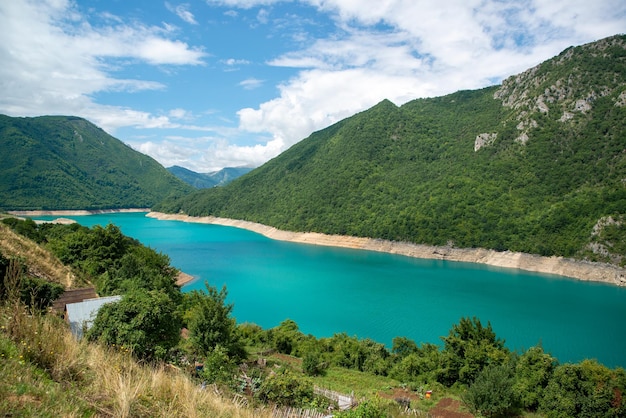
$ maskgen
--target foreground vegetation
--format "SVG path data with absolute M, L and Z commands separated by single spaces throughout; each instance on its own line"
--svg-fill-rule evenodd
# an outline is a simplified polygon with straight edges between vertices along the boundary
M 286 230 L 368 237 L 444 246 L 506 250 L 550 256 L 561 256 L 626 265 L 626 136 L 626 99 L 623 94 L 626 77 L 626 36 L 621 35 L 564 51 L 561 55 L 506 81 L 502 85 L 473 91 L 462 91 L 442 97 L 415 100 L 398 107 L 388 100 L 312 135 L 267 163 L 222 188 L 204 190 L 176 199 L 169 199 L 152 208 L 156 211 L 201 216 L 215 216 L 252 221 Z
M 466 410 L 481 416 L 517 416 L 527 414 L 550 417 L 601 416 L 613 417 L 626 416 L 626 373 L 622 368 L 610 369 L 590 359 L 577 364 L 562 364 L 539 346 L 520 353 L 509 351 L 490 326 L 475 318 L 462 318 L 442 340 L 442 345 L 416 343 L 404 337 L 394 338 L 391 350 L 377 342 L 341 334 L 319 339 L 300 332 L 296 323 L 287 319 L 276 328 L 265 330 L 253 324 L 236 324 L 230 314 L 233 306 L 226 303 L 226 292 L 207 285 L 205 291 L 182 294 L 174 281 L 176 273 L 166 257 L 121 234 L 115 226 L 87 228 L 77 225 L 56 225 L 6 219 L 2 223 L 39 242 L 39 247 L 52 251 L 82 279 L 94 283 L 102 294 L 122 294 L 121 301 L 103 306 L 83 341 L 76 341 L 60 318 L 46 313 L 45 307 L 57 296 L 59 285 L 29 277 L 26 258 L 0 256 L 0 304 L 0 411 L 5 414 L 47 416 L 270 416 L 280 408 L 294 407 L 323 414 L 339 404 L 317 393 L 316 387 L 354 394 L 357 404 L 351 411 L 335 412 L 338 417 L 381 417 L 425 414 L 444 397 L 460 399 Z M 181 328 L 186 328 L 185 338 L 181 338 Z

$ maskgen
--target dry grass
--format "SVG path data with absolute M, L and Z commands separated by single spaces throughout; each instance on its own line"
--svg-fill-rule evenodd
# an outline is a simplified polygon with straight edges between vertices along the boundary
M 0 304 L 0 416 L 37 416 L 62 417 L 83 416 L 128 417 L 219 417 L 237 418 L 270 417 L 272 413 L 240 406 L 232 400 L 231 395 L 223 395 L 213 388 L 202 389 L 197 382 L 180 370 L 137 363 L 129 352 L 76 340 L 65 322 L 56 316 L 31 314 L 19 301 L 19 269 L 17 263 L 11 263 L 7 276 L 3 277 L 7 299 Z M 77 286 L 75 275 L 46 249 L 12 231 L 0 222 L 0 251 L 4 256 L 21 260 L 28 266 L 29 274 L 62 284 L 67 288 Z
M 128 352 L 75 340 L 63 322 L 55 317 L 31 315 L 20 305 L 6 305 L 0 309 L 1 339 L 10 342 L 12 348 L 1 350 L 4 364 L 12 366 L 0 367 L 0 378 L 4 386 L 0 391 L 5 401 L 0 404 L 0 412 L 20 415 L 54 416 L 72 416 L 87 415 L 123 417 L 223 417 L 236 418 L 269 417 L 271 413 L 239 406 L 228 397 L 211 388 L 203 389 L 187 375 L 176 369 L 138 364 Z M 21 379 L 28 374 L 30 383 L 24 385 Z M 57 390 L 40 388 L 53 385 Z
M 27 260 L 28 270 L 29 274 L 33 276 L 43 278 L 49 281 L 61 284 L 67 289 L 78 286 L 84 285 L 84 283 L 77 283 L 77 279 L 70 267 L 64 265 L 51 253 L 31 240 L 13 232 L 7 225 L 0 223 L 0 252 L 7 257 L 12 257 Z

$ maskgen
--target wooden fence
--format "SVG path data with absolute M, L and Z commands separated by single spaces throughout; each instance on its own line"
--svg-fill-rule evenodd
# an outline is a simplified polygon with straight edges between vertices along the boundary
M 336 402 L 340 410 L 346 410 L 352 408 L 356 404 L 354 394 L 352 393 L 348 395 L 327 389 L 322 388 L 315 386 L 314 389 L 314 393 Z
M 306 409 L 297 408 L 289 407 L 284 408 L 275 407 L 272 412 L 273 418 L 323 418 L 328 416 L 328 414 L 317 411 Z

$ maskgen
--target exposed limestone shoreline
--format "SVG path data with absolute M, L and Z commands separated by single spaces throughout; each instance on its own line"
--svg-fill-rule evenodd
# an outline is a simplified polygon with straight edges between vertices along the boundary
M 196 223 L 214 224 L 235 227 L 254 231 L 272 239 L 300 243 L 348 248 L 391 253 L 420 258 L 477 263 L 500 267 L 519 269 L 529 271 L 563 276 L 580 280 L 602 282 L 620 286 L 626 286 L 626 269 L 604 263 L 598 263 L 575 260 L 561 257 L 546 257 L 530 254 L 507 251 L 502 252 L 477 248 L 473 249 L 431 246 L 402 242 L 397 242 L 378 239 L 323 234 L 319 233 L 283 231 L 273 227 L 247 221 L 208 216 L 204 217 L 195 217 L 179 214 L 168 214 L 156 212 L 150 212 L 146 216 L 161 220 L 173 220 Z

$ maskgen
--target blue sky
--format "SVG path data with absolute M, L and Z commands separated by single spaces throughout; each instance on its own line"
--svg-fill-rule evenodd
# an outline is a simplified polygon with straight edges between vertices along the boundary
M 0 0 L 0 112 L 14 117 L 58 114 L 83 116 L 132 147 L 157 159 L 163 166 L 180 165 L 199 172 L 208 172 L 229 166 L 258 166 L 314 132 L 388 98 L 398 105 L 416 98 L 437 96 L 460 90 L 489 86 L 540 63 L 572 45 L 579 45 L 626 31 L 626 2 L 622 0 L 291 0 L 74 0 Z

